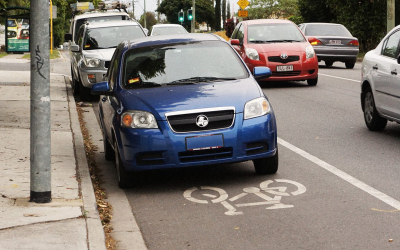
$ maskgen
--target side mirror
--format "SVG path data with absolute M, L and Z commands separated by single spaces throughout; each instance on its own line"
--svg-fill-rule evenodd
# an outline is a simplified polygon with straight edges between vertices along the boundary
M 267 67 L 254 67 L 253 72 L 254 78 L 257 80 L 259 80 L 267 78 L 271 76 L 272 75 L 272 71 Z
M 240 43 L 239 39 L 231 39 L 230 42 L 231 45 L 239 45 L 240 47 Z
M 106 81 L 102 82 L 100 82 L 93 85 L 91 89 L 91 94 L 96 95 L 104 95 L 109 96 L 113 95 L 113 92 L 111 91 L 109 83 Z
M 79 49 L 79 45 L 71 45 L 70 48 L 72 52 L 79 52 L 80 48 Z
M 64 36 L 64 40 L 67 41 L 65 42 L 72 41 L 72 34 L 68 33 L 67 32 Z

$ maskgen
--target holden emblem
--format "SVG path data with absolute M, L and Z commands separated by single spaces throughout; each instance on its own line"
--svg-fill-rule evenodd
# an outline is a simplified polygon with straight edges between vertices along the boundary
M 288 55 L 286 54 L 281 54 L 280 57 L 282 59 L 287 59 L 288 57 Z
M 199 127 L 206 127 L 208 125 L 209 121 L 207 116 L 203 115 L 199 115 L 196 119 L 196 125 Z

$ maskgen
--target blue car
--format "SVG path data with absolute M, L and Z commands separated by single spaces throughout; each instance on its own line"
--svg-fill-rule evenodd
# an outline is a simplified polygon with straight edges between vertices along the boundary
M 229 44 L 217 36 L 209 34 L 183 34 L 179 35 L 148 37 L 121 43 L 116 49 L 108 69 L 107 76 L 108 81 L 95 84 L 92 88 L 92 94 L 103 95 L 99 102 L 99 116 L 104 139 L 105 156 L 107 160 L 115 160 L 117 170 L 119 187 L 125 188 L 135 186 L 138 171 L 240 162 L 252 160 L 257 174 L 273 174 L 277 172 L 278 166 L 277 131 L 274 113 L 270 104 L 256 80 L 271 76 L 271 70 L 266 67 L 255 67 L 251 73 L 243 61 Z

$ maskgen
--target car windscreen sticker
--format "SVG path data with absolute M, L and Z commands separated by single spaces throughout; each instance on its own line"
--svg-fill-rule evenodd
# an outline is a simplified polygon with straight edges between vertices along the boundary
M 139 82 L 140 79 L 138 78 L 132 78 L 134 79 L 129 79 L 128 82 L 130 84 L 134 83 Z
M 85 48 L 90 48 L 90 45 L 88 44 L 89 45 L 85 45 Z

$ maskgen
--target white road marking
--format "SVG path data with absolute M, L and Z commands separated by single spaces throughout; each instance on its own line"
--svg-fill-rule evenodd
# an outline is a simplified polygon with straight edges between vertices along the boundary
M 329 75 L 318 73 L 318 75 L 319 75 L 335 78 L 345 80 L 356 82 L 360 83 L 361 81 L 362 80 L 357 80 L 346 78 L 339 77 L 335 76 Z
M 278 138 L 278 143 L 283 146 L 298 154 L 314 163 L 339 177 L 369 194 L 380 200 L 396 209 L 400 209 L 400 202 L 397 200 L 377 190 L 363 182 L 342 171 L 337 168 L 306 152 L 287 142 L 280 138 Z

